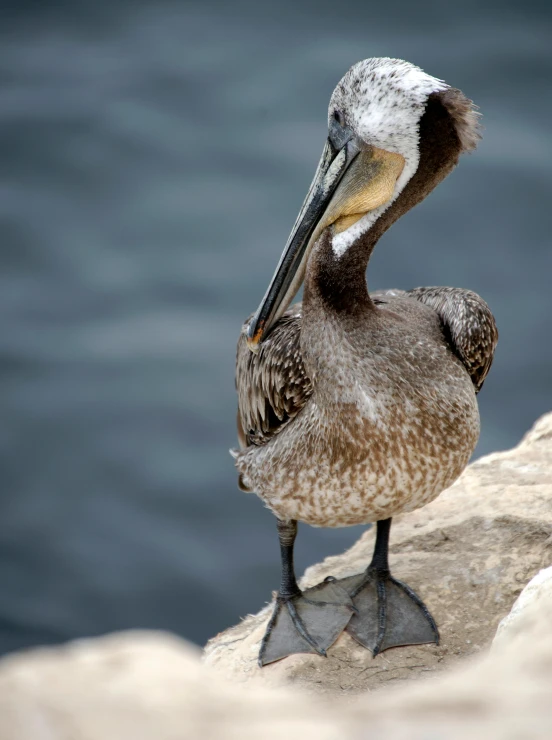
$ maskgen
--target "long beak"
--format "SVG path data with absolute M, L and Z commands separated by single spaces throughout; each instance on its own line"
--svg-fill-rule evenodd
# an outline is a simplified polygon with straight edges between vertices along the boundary
M 396 182 L 404 166 L 404 159 L 401 155 L 360 144 L 350 129 L 340 127 L 331 130 L 314 178 L 304 203 L 287 242 L 269 287 L 247 330 L 247 342 L 251 351 L 257 352 L 261 343 L 275 323 L 285 311 L 298 291 L 304 278 L 307 260 L 311 249 L 324 229 L 333 224 L 337 231 L 347 228 L 367 212 L 388 201 L 392 196 Z
M 337 150 L 330 140 L 327 140 L 311 186 L 287 242 L 269 287 L 247 330 L 247 340 L 249 348 L 253 351 L 258 351 L 258 346 L 285 310 L 299 289 L 304 277 L 306 263 L 305 252 L 316 228 L 328 206 L 337 187 L 345 172 L 358 153 L 359 149 L 350 130 L 345 130 L 342 136 L 345 140 Z

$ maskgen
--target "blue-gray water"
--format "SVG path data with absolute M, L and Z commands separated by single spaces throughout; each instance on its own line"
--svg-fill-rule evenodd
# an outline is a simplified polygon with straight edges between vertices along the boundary
M 0 281 L 2 401 L 0 555 L 0 650 L 134 626 L 169 628 L 199 642 L 264 604 L 278 583 L 278 551 L 273 518 L 255 497 L 239 493 L 228 448 L 235 444 L 234 347 L 241 323 L 261 298 L 306 191 L 323 144 L 327 103 L 334 85 L 352 63 L 368 56 L 400 56 L 461 88 L 481 106 L 487 131 L 480 147 L 441 187 L 383 237 L 369 270 L 372 288 L 443 284 L 469 287 L 483 294 L 495 312 L 501 333 L 496 362 L 480 398 L 483 429 L 477 455 L 511 446 L 552 402 L 551 294 L 552 98 L 551 12 L 533 2 L 375 3 L 334 2 L 222 3 L 116 2 L 110 3 L 3 3 L 0 30 L 0 198 L 2 241 Z M 297 548 L 299 568 L 351 544 L 359 530 L 316 530 L 302 527 Z

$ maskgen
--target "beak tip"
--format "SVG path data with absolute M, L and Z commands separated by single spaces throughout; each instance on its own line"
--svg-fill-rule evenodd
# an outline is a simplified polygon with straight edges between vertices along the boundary
M 262 337 L 264 325 L 264 322 L 259 322 L 258 324 L 253 320 L 249 325 L 246 334 L 246 340 L 248 348 L 253 354 L 258 354 Z
M 259 343 L 252 339 L 248 338 L 247 339 L 247 345 L 249 350 L 254 354 L 258 354 L 260 348 Z

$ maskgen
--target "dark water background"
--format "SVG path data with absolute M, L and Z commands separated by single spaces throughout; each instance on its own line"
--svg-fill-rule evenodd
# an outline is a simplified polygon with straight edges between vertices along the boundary
M 368 2 L 181 3 L 114 0 L 110 3 L 0 3 L 1 388 L 0 651 L 133 626 L 168 628 L 199 642 L 262 605 L 278 582 L 278 552 L 273 518 L 255 497 L 239 493 L 228 448 L 235 444 L 234 348 L 241 322 L 260 300 L 310 181 L 324 140 L 327 101 L 336 82 L 351 64 L 370 55 L 405 57 L 463 90 L 481 106 L 487 131 L 481 146 L 428 200 L 391 229 L 379 245 L 370 268 L 371 288 L 447 284 L 473 288 L 485 297 L 496 314 L 502 336 L 495 365 L 480 399 L 483 429 L 477 455 L 514 445 L 537 417 L 552 406 L 551 286 L 552 138 L 552 16 L 549 4 L 510 2 Z M 348 546 L 358 535 L 358 528 L 320 531 L 303 527 L 297 544 L 299 568 Z

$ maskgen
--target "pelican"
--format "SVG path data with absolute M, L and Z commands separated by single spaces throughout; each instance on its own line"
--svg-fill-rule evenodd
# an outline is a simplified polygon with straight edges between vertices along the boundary
M 392 516 L 424 506 L 452 484 L 465 468 L 477 442 L 480 426 L 476 396 L 490 369 L 498 337 L 495 321 L 487 304 L 472 291 L 440 286 L 368 293 L 366 272 L 371 253 L 382 234 L 401 216 L 425 198 L 453 169 L 462 153 L 474 150 L 480 137 L 477 112 L 463 93 L 404 60 L 374 57 L 355 64 L 335 87 L 329 106 L 327 139 L 312 183 L 263 300 L 243 328 L 237 346 L 238 437 L 241 449 L 233 451 L 241 489 L 256 493 L 276 516 L 281 553 L 281 586 L 260 648 L 259 664 L 263 666 L 293 653 L 310 652 L 323 655 L 344 629 L 375 655 L 393 646 L 439 642 L 438 628 L 421 598 L 389 571 L 388 547 Z M 332 577 L 302 593 L 294 576 L 293 553 L 298 521 L 322 528 L 377 523 L 374 555 L 364 573 L 339 580 Z M 303 282 L 303 304 L 289 305 Z

